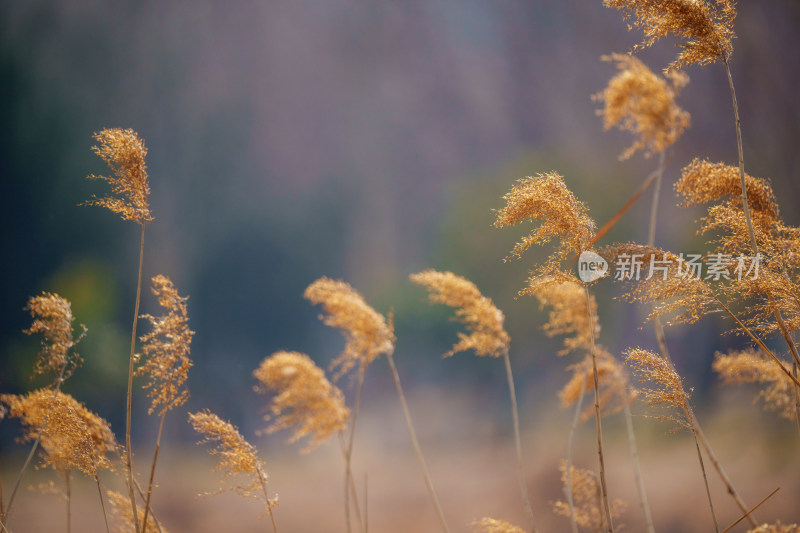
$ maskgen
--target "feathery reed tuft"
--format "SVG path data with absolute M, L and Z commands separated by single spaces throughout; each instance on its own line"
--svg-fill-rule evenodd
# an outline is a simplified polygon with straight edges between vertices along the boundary
M 777 412 L 784 418 L 792 420 L 796 417 L 794 390 L 795 386 L 785 372 L 781 371 L 772 359 L 766 358 L 759 352 L 752 350 L 747 350 L 724 354 L 718 353 L 713 363 L 713 368 L 723 379 L 726 384 L 734 384 L 757 383 L 763 386 L 756 399 L 761 398 L 766 409 Z M 784 363 L 785 369 L 790 370 L 790 366 Z
M 505 521 L 487 517 L 483 517 L 480 521 L 477 520 L 473 521 L 474 531 L 478 533 L 524 533 L 524 530 Z
M 116 450 L 116 442 L 109 425 L 105 420 L 89 410 L 81 403 L 68 394 L 59 391 L 56 396 L 51 388 L 43 388 L 21 395 L 0 395 L 0 400 L 9 406 L 9 416 L 20 419 L 24 429 L 24 433 L 20 440 L 24 442 L 34 441 L 41 431 L 40 443 L 44 451 L 43 466 L 50 466 L 60 472 L 67 472 L 76 468 L 88 476 L 96 477 L 99 469 L 112 469 L 112 465 L 106 454 Z
M 641 389 L 641 393 L 646 403 L 652 407 L 663 407 L 667 409 L 677 409 L 680 414 L 673 414 L 657 417 L 664 420 L 672 421 L 681 427 L 691 428 L 691 407 L 689 403 L 689 396 L 684 389 L 682 380 L 670 363 L 661 356 L 653 352 L 640 348 L 627 349 L 624 354 L 628 365 L 632 367 L 635 373 L 648 382 L 649 386 Z
M 265 469 L 266 464 L 258 458 L 256 448 L 243 437 L 236 427 L 208 410 L 204 410 L 196 413 L 190 413 L 189 420 L 196 432 L 200 433 L 204 437 L 198 444 L 210 443 L 214 446 L 209 453 L 218 457 L 220 461 L 213 471 L 222 471 L 223 479 L 243 476 L 249 481 L 245 483 L 237 483 L 229 487 L 221 487 L 218 492 L 229 490 L 245 497 L 251 497 L 263 500 L 267 507 L 268 511 L 277 504 L 277 498 L 272 499 L 267 496 L 266 487 L 268 475 Z
M 522 293 L 536 296 L 542 309 L 546 306 L 550 308 L 548 321 L 543 327 L 545 334 L 551 337 L 558 335 L 568 335 L 564 339 L 564 349 L 559 351 L 558 355 L 563 355 L 575 349 L 591 349 L 592 335 L 597 336 L 601 330 L 597 314 L 597 304 L 593 295 L 589 296 L 589 309 L 587 309 L 587 299 L 585 289 L 575 280 L 560 281 L 554 278 L 546 277 L 532 277 L 529 281 L 529 285 Z M 591 318 L 588 314 L 591 309 Z
M 542 224 L 520 242 L 515 245 L 507 259 L 518 258 L 534 244 L 544 244 L 555 238 L 560 239 L 560 247 L 550 258 L 542 273 L 553 273 L 558 270 L 559 263 L 573 254 L 579 253 L 589 248 L 596 228 L 594 221 L 588 216 L 586 205 L 576 199 L 572 192 L 568 189 L 562 177 L 556 171 L 520 179 L 504 197 L 507 206 L 498 211 L 494 226 L 500 228 L 514 225 L 529 220 L 541 220 Z
M 30 335 L 41 333 L 43 337 L 42 346 L 33 369 L 35 374 L 54 373 L 62 381 L 68 377 L 80 364 L 81 358 L 76 352 L 69 353 L 81 339 L 83 334 L 76 339 L 73 334 L 73 317 L 70 302 L 57 294 L 45 292 L 29 299 L 25 309 L 29 311 L 34 319 L 30 327 L 22 332 Z M 82 326 L 84 334 L 86 328 Z
M 165 314 L 158 317 L 147 314 L 140 317 L 149 320 L 152 330 L 139 338 L 143 344 L 142 350 L 145 360 L 136 370 L 136 375 L 147 375 L 150 381 L 143 387 L 149 389 L 148 395 L 153 399 L 149 412 L 151 414 L 160 408 L 160 414 L 184 404 L 189 396 L 189 391 L 183 388 L 193 361 L 189 358 L 191 341 L 194 332 L 189 329 L 186 301 L 189 297 L 181 297 L 168 277 L 162 275 L 158 275 L 152 278 L 153 287 L 151 292 L 158 297 L 159 305 L 165 310 Z
M 594 95 L 593 99 L 604 103 L 604 108 L 598 112 L 603 118 L 606 131 L 614 127 L 631 132 L 638 137 L 634 143 L 621 154 L 620 159 L 628 159 L 638 150 L 643 149 L 646 157 L 661 152 L 676 141 L 690 124 L 690 115 L 676 104 L 675 99 L 682 88 L 688 83 L 689 79 L 686 74 L 676 71 L 672 71 L 666 74 L 666 79 L 654 73 L 637 58 L 626 54 L 612 54 L 601 57 L 605 61 L 614 62 L 619 71 L 609 82 L 607 87 L 601 92 Z
M 357 365 L 363 370 L 380 354 L 389 354 L 393 352 L 395 340 L 392 323 L 367 304 L 361 295 L 346 282 L 323 277 L 310 284 L 303 296 L 313 304 L 321 304 L 327 316 L 320 317 L 326 325 L 340 329 L 345 336 L 346 344 L 344 350 L 331 364 L 332 368 L 340 367 L 333 379 L 337 379 Z
M 431 269 L 410 275 L 411 281 L 428 289 L 430 302 L 443 304 L 455 308 L 456 319 L 467 326 L 470 335 L 458 332 L 459 341 L 444 356 L 451 356 L 458 352 L 472 349 L 480 356 L 500 357 L 509 348 L 510 338 L 503 326 L 504 315 L 494 304 L 490 298 L 484 296 L 472 282 L 451 272 L 440 272 Z
M 87 178 L 106 180 L 111 186 L 113 195 L 100 198 L 94 197 L 85 204 L 104 207 L 120 215 L 125 220 L 131 220 L 142 225 L 153 220 L 149 205 L 150 190 L 145 159 L 147 151 L 143 140 L 131 129 L 111 128 L 95 134 L 94 139 L 99 143 L 91 149 L 106 162 L 113 174 L 112 176 L 91 175 Z
M 800 527 L 796 524 L 791 524 L 783 525 L 779 520 L 775 524 L 763 524 L 755 528 L 748 530 L 748 533 L 800 533 Z
M 344 405 L 344 394 L 326 378 L 324 371 L 317 366 L 309 356 L 300 352 L 279 351 L 264 359 L 259 367 L 252 373 L 259 382 L 255 389 L 258 393 L 272 392 L 276 394 L 271 400 L 269 406 L 270 414 L 264 418 L 271 423 L 265 431 L 271 433 L 294 427 L 294 432 L 288 442 L 295 442 L 310 434 L 309 442 L 303 453 L 310 452 L 334 433 L 346 428 L 350 413 L 349 409 Z
M 600 396 L 601 414 L 606 417 L 621 411 L 638 397 L 638 392 L 630 386 L 629 376 L 625 369 L 611 353 L 596 345 L 598 381 L 600 385 Z M 572 376 L 559 393 L 559 398 L 564 408 L 573 404 L 584 394 L 594 389 L 592 358 L 590 353 L 579 363 L 571 365 L 566 369 L 572 372 Z M 584 410 L 580 417 L 580 421 L 585 421 L 594 416 L 594 405 Z
M 577 524 L 592 531 L 604 531 L 604 513 L 600 505 L 600 486 L 596 474 L 588 470 L 570 466 L 571 491 L 574 505 L 574 519 Z M 558 515 L 568 517 L 572 516 L 568 502 L 556 501 L 552 503 L 554 513 Z M 617 499 L 610 503 L 610 511 L 612 519 L 619 518 L 626 506 L 624 501 Z M 566 487 L 567 481 L 567 462 L 563 460 L 559 467 L 562 482 Z
M 144 518 L 143 510 L 139 510 L 138 522 L 134 520 L 131 507 L 127 496 L 115 491 L 108 491 L 107 495 L 112 509 L 112 513 L 116 521 L 116 529 L 117 533 L 129 533 L 135 529 L 135 523 L 143 524 Z M 147 529 L 151 531 L 160 531 L 160 533 L 168 533 L 164 527 L 157 524 L 155 518 L 150 514 L 147 519 Z
M 703 65 L 725 59 L 732 52 L 733 24 L 736 14 L 734 0 L 604 0 L 604 6 L 621 10 L 625 19 L 634 18 L 633 25 L 643 30 L 645 39 L 639 47 L 648 47 L 667 35 L 672 34 L 684 39 L 680 46 L 682 50 L 674 61 L 669 65 L 668 70 L 678 69 L 695 63 Z

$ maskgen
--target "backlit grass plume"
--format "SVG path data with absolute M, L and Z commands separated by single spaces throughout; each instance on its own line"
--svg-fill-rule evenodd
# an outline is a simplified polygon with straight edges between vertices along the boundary
M 243 437 L 236 426 L 207 410 L 189 414 L 190 422 L 195 430 L 204 437 L 198 444 L 212 444 L 211 454 L 218 457 L 219 462 L 214 471 L 221 471 L 224 479 L 238 479 L 242 481 L 229 486 L 222 486 L 218 492 L 230 490 L 244 497 L 251 497 L 262 501 L 265 505 L 267 514 L 271 517 L 273 529 L 277 531 L 273 515 L 273 507 L 277 505 L 277 496 L 273 498 L 269 497 L 267 490 L 268 475 L 266 471 L 266 464 L 258 458 L 256 448 Z
M 639 348 L 625 350 L 624 354 L 628 365 L 632 367 L 635 373 L 648 384 L 640 389 L 641 394 L 646 403 L 651 406 L 667 409 L 670 413 L 658 418 L 671 421 L 684 428 L 690 428 L 692 415 L 689 401 L 689 397 L 684 388 L 682 380 L 670 363 L 661 356 L 651 351 Z
M 577 200 L 558 173 L 550 172 L 520 179 L 504 197 L 507 205 L 499 210 L 493 226 L 500 228 L 514 225 L 527 221 L 541 221 L 541 225 L 515 245 L 508 258 L 518 258 L 534 244 L 544 244 L 558 238 L 560 244 L 547 263 L 540 268 L 539 274 L 563 275 L 559 269 L 559 264 L 570 256 L 588 249 L 594 237 L 595 223 L 588 215 L 585 204 Z
M 80 363 L 80 356 L 72 350 L 82 337 L 75 338 L 73 328 L 74 319 L 70 302 L 57 294 L 45 292 L 29 299 L 25 309 L 29 311 L 34 319 L 31 326 L 23 332 L 30 335 L 41 333 L 43 338 L 41 349 L 37 357 L 34 369 L 35 374 L 53 373 L 59 382 L 67 378 Z
M 689 81 L 685 74 L 675 71 L 667 73 L 665 78 L 656 74 L 637 58 L 626 54 L 613 54 L 601 57 L 605 61 L 614 62 L 619 71 L 609 82 L 604 90 L 592 97 L 604 104 L 604 108 L 597 113 L 603 116 L 604 127 L 606 130 L 616 127 L 630 132 L 637 136 L 635 142 L 621 154 L 620 159 L 627 159 L 640 149 L 644 150 L 646 156 L 663 151 L 677 140 L 690 123 L 690 115 L 676 104 L 675 100 L 679 92 Z
M 635 400 L 638 394 L 636 390 L 631 387 L 628 372 L 610 352 L 598 346 L 596 348 L 598 378 L 600 387 L 600 398 L 601 412 L 603 416 L 609 416 L 621 411 Z M 569 366 L 567 370 L 572 371 L 572 377 L 559 392 L 559 398 L 563 406 L 567 407 L 575 403 L 584 394 L 593 390 L 594 385 L 593 376 L 592 357 L 590 353 L 581 362 Z M 580 421 L 586 421 L 594 415 L 594 406 L 590 406 L 580 414 Z
M 270 423 L 265 432 L 271 433 L 285 429 L 295 428 L 289 442 L 295 442 L 306 436 L 310 436 L 308 445 L 302 452 L 309 452 L 333 434 L 346 428 L 350 411 L 344 404 L 344 397 L 341 391 L 328 380 L 323 371 L 307 355 L 297 352 L 279 351 L 265 358 L 253 374 L 259 383 L 256 387 L 256 391 L 274 393 L 269 405 L 270 414 L 266 418 Z
M 107 457 L 108 453 L 116 450 L 116 441 L 107 422 L 68 394 L 59 391 L 55 396 L 53 389 L 45 388 L 33 391 L 23 395 L 0 395 L 0 401 L 8 405 L 9 416 L 20 419 L 24 431 L 21 441 L 28 442 L 36 439 L 41 427 L 40 443 L 44 451 L 43 466 L 49 466 L 60 472 L 66 472 L 76 469 L 91 477 L 96 477 L 99 470 L 112 468 L 112 464 Z
M 588 470 L 569 466 L 569 477 L 567 462 L 562 460 L 560 468 L 562 484 L 567 484 L 568 476 L 571 481 L 571 493 L 574 505 L 574 519 L 577 525 L 590 531 L 602 531 L 606 529 L 604 517 L 604 513 L 601 508 L 600 487 L 596 474 Z M 566 517 L 572 517 L 569 502 L 556 501 L 552 503 L 554 513 Z M 625 508 L 625 502 L 617 499 L 610 503 L 611 518 L 617 519 Z
M 369 306 L 360 294 L 346 282 L 323 277 L 314 282 L 305 290 L 304 297 L 314 304 L 321 304 L 326 314 L 321 317 L 326 325 L 340 329 L 345 337 L 346 343 L 344 350 L 332 363 L 332 368 L 340 367 L 333 379 L 335 379 L 346 373 L 358 364 L 363 371 L 379 355 L 393 352 L 395 339 L 391 323 L 382 315 Z
M 476 520 L 472 524 L 476 533 L 524 533 L 524 530 L 505 521 L 487 517 L 483 517 L 480 521 Z
M 115 491 L 107 491 L 108 499 L 111 505 L 112 514 L 116 522 L 115 532 L 120 533 L 129 533 L 135 529 L 135 523 L 144 525 L 149 531 L 159 531 L 159 533 L 168 533 L 164 527 L 156 522 L 155 518 L 151 515 L 145 520 L 143 511 L 139 511 L 138 521 L 134 521 L 131 508 L 127 496 Z
M 649 47 L 658 40 L 671 34 L 683 39 L 680 45 L 682 50 L 674 61 L 669 65 L 670 70 L 684 67 L 696 63 L 702 65 L 725 59 L 732 52 L 733 24 L 736 14 L 733 0 L 604 0 L 605 6 L 622 10 L 625 19 L 633 18 L 632 24 L 644 31 L 644 40 L 641 46 Z
M 797 415 L 796 411 L 795 386 L 785 373 L 779 369 L 773 360 L 764 357 L 761 353 L 754 350 L 747 350 L 724 354 L 717 354 L 712 367 L 722 378 L 725 383 L 732 384 L 758 383 L 761 387 L 757 397 L 763 400 L 765 409 L 776 412 L 786 419 L 794 419 Z M 788 371 L 791 367 L 784 365 Z
M 546 277 L 530 279 L 529 286 L 521 293 L 536 296 L 540 304 L 540 308 L 549 307 L 548 320 L 543 327 L 545 334 L 551 337 L 558 335 L 567 335 L 563 340 L 565 348 L 557 353 L 561 356 L 575 349 L 591 349 L 592 337 L 599 334 L 600 328 L 597 312 L 597 304 L 594 296 L 590 294 L 588 309 L 586 293 L 583 287 L 575 280 L 560 281 Z
M 92 149 L 109 167 L 112 172 L 111 176 L 97 175 L 90 175 L 88 179 L 99 179 L 108 182 L 111 187 L 112 195 L 100 198 L 94 197 L 86 204 L 104 207 L 118 214 L 124 219 L 143 224 L 153 220 L 149 205 L 150 190 L 145 159 L 147 152 L 144 142 L 133 129 L 110 128 L 95 134 L 94 138 L 97 143 Z
M 445 356 L 451 356 L 458 352 L 472 349 L 480 356 L 499 357 L 509 348 L 510 338 L 503 325 L 504 315 L 489 298 L 485 297 L 472 282 L 451 272 L 440 272 L 429 269 L 409 276 L 413 282 L 423 286 L 428 290 L 430 302 L 443 304 L 455 308 L 456 319 L 467 326 L 469 334 L 458 333 L 459 340 Z
M 141 337 L 143 361 L 137 369 L 135 374 L 147 376 L 148 381 L 144 386 L 152 400 L 149 414 L 157 411 L 161 414 L 185 403 L 190 393 L 184 386 L 193 361 L 189 358 L 191 341 L 194 333 L 188 326 L 188 318 L 186 302 L 188 298 L 180 296 L 170 279 L 162 275 L 157 275 L 152 280 L 152 291 L 165 313 L 157 317 L 149 314 L 141 316 L 150 322 L 151 330 Z
M 788 524 L 784 525 L 779 521 L 773 524 L 764 524 L 750 530 L 746 533 L 800 533 L 800 527 L 796 524 Z

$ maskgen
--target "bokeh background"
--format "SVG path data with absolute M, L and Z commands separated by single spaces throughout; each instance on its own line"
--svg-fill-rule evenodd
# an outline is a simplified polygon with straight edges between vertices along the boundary
M 80 349 L 85 364 L 63 387 L 110 421 L 122 438 L 127 349 L 135 288 L 139 228 L 102 209 L 78 206 L 106 186 L 84 178 L 107 170 L 91 150 L 93 133 L 105 127 L 134 128 L 146 141 L 155 221 L 148 226 L 143 275 L 168 274 L 189 301 L 193 340 L 189 411 L 208 407 L 240 426 L 268 460 L 288 531 L 342 531 L 341 460 L 335 443 L 304 457 L 280 435 L 256 436 L 267 400 L 253 392 L 251 372 L 265 356 L 279 349 L 303 350 L 325 367 L 343 346 L 339 334 L 326 328 L 301 293 L 308 284 L 323 275 L 350 281 L 381 313 L 394 309 L 398 342 L 395 356 L 455 530 L 486 514 L 524 524 L 513 469 L 503 365 L 464 354 L 442 361 L 457 331 L 446 309 L 430 308 L 407 274 L 431 267 L 468 276 L 505 311 L 525 428 L 525 448 L 537 513 L 552 532 L 566 529 L 567 522 L 551 516 L 548 502 L 560 497 L 557 463 L 565 453 L 568 413 L 557 404 L 556 392 L 568 377 L 563 368 L 575 359 L 557 358 L 558 343 L 539 331 L 545 316 L 529 298 L 514 299 L 528 272 L 549 250 L 533 250 L 523 261 L 502 262 L 526 228 L 499 230 L 491 226 L 502 196 L 519 177 L 556 169 L 600 224 L 614 214 L 656 164 L 654 158 L 616 159 L 632 141 L 626 133 L 604 132 L 591 95 L 604 87 L 614 70 L 600 55 L 628 51 L 642 38 L 614 12 L 595 2 L 408 0 L 381 3 L 350 0 L 72 2 L 32 1 L 0 3 L 0 169 L 4 182 L 0 202 L 3 262 L 0 267 L 0 392 L 23 392 L 41 383 L 29 378 L 39 342 L 20 333 L 31 321 L 22 309 L 29 295 L 52 290 L 71 300 L 76 318 L 89 329 Z M 740 0 L 732 67 L 741 109 L 747 172 L 771 179 L 787 223 L 799 224 L 800 114 L 797 102 L 800 6 L 796 0 Z M 781 484 L 762 515 L 797 521 L 797 428 L 751 404 L 755 389 L 723 390 L 709 367 L 715 351 L 742 345 L 745 340 L 724 334 L 731 324 L 713 315 L 691 327 L 667 330 L 672 351 L 723 458 L 753 503 Z M 365 408 L 356 446 L 357 475 L 369 472 L 370 519 L 376 531 L 435 529 L 385 364 L 378 361 L 368 374 Z M 705 244 L 695 233 L 699 210 L 677 209 L 670 187 L 681 167 L 695 156 L 735 163 L 735 130 L 723 67 L 690 68 L 691 81 L 678 100 L 692 115 L 692 126 L 670 152 L 656 242 L 675 251 L 702 252 Z M 195 438 L 181 410 L 168 417 L 161 514 L 172 531 L 258 530 L 257 511 L 234 499 L 194 500 L 195 493 L 215 488 L 207 460 L 193 445 Z M 645 475 L 661 531 L 708 531 L 710 526 L 691 442 L 685 435 L 666 436 L 669 426 L 638 416 Z M 612 282 L 596 285 L 603 329 L 599 341 L 616 353 L 632 345 L 655 346 L 645 309 L 618 302 Z M 634 532 L 640 525 L 620 422 L 608 428 L 619 494 L 631 500 L 625 520 Z M 649 194 L 622 219 L 605 241 L 646 239 Z M 156 427 L 141 391 L 135 401 L 134 436 L 143 462 L 150 452 Z M 4 487 L 24 450 L 13 442 L 19 427 L 6 419 L 0 427 Z M 17 531 L 55 530 L 36 509 L 41 497 L 30 494 L 20 506 Z M 656 71 L 670 63 L 676 42 L 666 39 L 639 55 Z M 591 427 L 576 451 L 587 467 L 594 467 Z M 101 527 L 95 503 L 86 497 L 85 529 Z M 729 522 L 737 517 L 716 485 L 719 504 Z M 153 297 L 145 292 L 142 312 L 159 312 Z

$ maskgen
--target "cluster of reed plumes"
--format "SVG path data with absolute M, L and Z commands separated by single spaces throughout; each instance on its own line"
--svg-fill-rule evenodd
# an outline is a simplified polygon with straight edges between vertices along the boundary
M 661 319 L 691 324 L 711 312 L 721 312 L 731 320 L 731 330 L 752 340 L 751 348 L 714 357 L 713 368 L 728 383 L 758 383 L 765 407 L 800 425 L 800 360 L 793 335 L 800 326 L 800 229 L 784 224 L 768 181 L 745 174 L 737 103 L 730 68 L 735 10 L 731 0 L 604 0 L 644 33 L 643 48 L 670 34 L 681 39 L 681 51 L 661 77 L 630 53 L 603 56 L 618 68 L 605 90 L 595 94 L 606 129 L 616 127 L 632 132 L 635 142 L 620 155 L 625 160 L 640 150 L 659 161 L 632 200 L 650 186 L 654 191 L 647 241 L 595 246 L 629 205 L 601 229 L 555 170 L 520 179 L 506 195 L 493 225 L 500 228 L 531 222 L 539 224 L 511 250 L 507 260 L 519 260 L 532 245 L 556 245 L 545 262 L 534 266 L 519 295 L 535 297 L 550 313 L 543 332 L 564 338 L 558 356 L 578 358 L 565 367 L 570 375 L 559 395 L 564 406 L 575 408 L 564 461 L 552 468 L 561 472 L 565 499 L 550 503 L 553 512 L 564 517 L 572 531 L 618 532 L 625 503 L 613 497 L 606 476 L 602 421 L 621 412 L 625 418 L 643 520 L 649 533 L 655 531 L 638 459 L 631 407 L 639 401 L 655 409 L 655 415 L 692 434 L 709 504 L 708 530 L 725 533 L 746 520 L 750 532 L 799 532 L 798 524 L 765 523 L 755 518 L 759 505 L 776 494 L 747 494 L 748 500 L 761 499 L 758 505 L 747 504 L 719 461 L 694 412 L 691 397 L 669 353 Z M 25 471 L 39 450 L 43 467 L 52 467 L 64 482 L 66 529 L 70 530 L 70 478 L 76 470 L 94 479 L 107 532 L 113 522 L 120 532 L 167 531 L 154 511 L 157 463 L 166 416 L 186 403 L 191 341 L 187 303 L 166 275 L 152 278 L 152 290 L 164 312 L 158 316 L 139 313 L 145 228 L 152 220 L 144 142 L 133 130 L 109 129 L 96 134 L 94 150 L 111 168 L 111 176 L 89 176 L 109 182 L 113 194 L 88 200 L 140 225 L 141 233 L 137 289 L 130 344 L 124 444 L 118 442 L 108 423 L 60 388 L 82 362 L 75 349 L 86 331 L 76 334 L 70 303 L 57 294 L 43 293 L 27 302 L 34 323 L 24 333 L 42 335 L 42 347 L 32 371 L 53 377 L 51 385 L 20 395 L 0 394 L 1 415 L 19 419 L 30 451 L 7 501 L 0 496 L 0 530 L 12 532 L 13 508 Z M 351 467 L 355 432 L 368 367 L 383 357 L 389 367 L 429 497 L 444 533 L 450 529 L 419 443 L 394 358 L 395 338 L 392 313 L 377 312 L 349 283 L 324 277 L 309 284 L 303 296 L 322 310 L 322 322 L 341 331 L 346 346 L 329 366 L 330 376 L 306 354 L 281 350 L 265 358 L 252 373 L 256 391 L 268 396 L 264 433 L 291 431 L 290 443 L 306 439 L 305 454 L 333 437 L 338 438 L 343 464 L 344 523 L 348 533 L 368 531 L 365 494 L 358 492 Z M 667 151 L 690 125 L 690 116 L 675 101 L 690 80 L 679 68 L 723 62 L 730 85 L 738 144 L 738 166 L 695 159 L 686 165 L 674 186 L 684 205 L 709 205 L 699 231 L 712 235 L 706 257 L 717 269 L 706 277 L 693 275 L 691 260 L 655 246 L 660 185 L 665 173 Z M 510 413 L 514 431 L 520 503 L 529 521 L 523 528 L 494 517 L 476 518 L 471 527 L 485 533 L 539 532 L 528 488 L 505 314 L 470 281 L 454 273 L 428 269 L 410 276 L 412 282 L 427 289 L 430 303 L 448 305 L 464 328 L 445 357 L 464 351 L 503 361 L 508 383 Z M 189 422 L 218 459 L 221 488 L 260 501 L 272 531 L 279 531 L 278 494 L 270 486 L 266 462 L 235 425 L 209 410 L 188 414 Z M 592 286 L 599 278 L 576 275 L 575 258 L 587 254 L 621 268 L 626 299 L 650 305 L 656 351 L 635 347 L 615 355 L 598 343 L 601 327 Z M 133 465 L 131 410 L 134 376 L 144 376 L 151 414 L 159 417 L 159 427 L 147 479 L 138 480 Z M 572 460 L 577 426 L 592 418 L 596 429 L 597 470 L 577 467 Z M 741 512 L 731 517 L 717 516 L 708 480 L 709 472 L 716 473 Z M 351 406 L 336 383 L 348 374 L 357 387 Z M 786 343 L 786 354 L 768 346 L 769 335 Z M 118 476 L 122 492 L 111 489 L 108 474 Z M 139 319 L 149 322 L 149 332 L 137 337 Z M 633 278 L 630 264 L 651 269 Z

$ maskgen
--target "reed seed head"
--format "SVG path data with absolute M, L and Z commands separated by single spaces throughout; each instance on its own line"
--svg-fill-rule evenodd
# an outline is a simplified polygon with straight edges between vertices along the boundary
M 548 263 L 548 270 L 555 270 L 559 263 L 573 254 L 577 254 L 589 248 L 596 228 L 594 221 L 588 216 L 585 204 L 577 200 L 558 173 L 550 172 L 520 179 L 504 197 L 507 206 L 498 211 L 494 226 L 499 228 L 515 225 L 528 220 L 541 220 L 541 225 L 516 245 L 506 259 L 518 258 L 535 243 L 544 244 L 555 238 L 560 239 L 560 246 Z
M 21 442 L 33 442 L 41 431 L 40 443 L 44 451 L 43 466 L 50 466 L 60 472 L 68 472 L 73 469 L 77 469 L 87 475 L 94 477 L 100 469 L 112 469 L 112 465 L 106 454 L 115 451 L 117 445 L 113 434 L 108 423 L 68 394 L 60 392 L 56 394 L 49 388 L 43 388 L 21 395 L 0 395 L 0 401 L 8 405 L 10 416 L 20 419 L 24 431 Z
M 604 0 L 604 6 L 621 10 L 625 19 L 633 19 L 632 25 L 642 29 L 644 33 L 644 40 L 639 47 L 649 47 L 658 40 L 671 34 L 683 39 L 680 46 L 682 50 L 674 61 L 669 65 L 668 70 L 679 69 L 695 63 L 703 65 L 725 59 L 732 52 L 733 24 L 736 14 L 734 0 Z
M 110 502 L 112 514 L 116 523 L 115 531 L 118 533 L 129 533 L 136 530 L 130 501 L 128 497 L 116 491 L 107 491 L 108 501 Z M 153 514 L 149 512 L 147 520 L 147 530 L 152 531 L 161 531 L 161 533 L 168 533 L 163 525 L 157 524 Z M 141 525 L 144 519 L 144 508 L 141 506 L 137 508 L 138 522 Z
M 676 414 L 657 417 L 671 421 L 682 427 L 690 427 L 690 411 L 689 396 L 684 389 L 682 380 L 670 363 L 661 356 L 653 352 L 639 348 L 627 350 L 624 354 L 628 365 L 633 369 L 634 373 L 648 383 L 640 391 L 646 403 L 652 407 L 660 407 L 679 411 Z
M 485 297 L 472 282 L 451 272 L 440 272 L 430 269 L 409 276 L 412 282 L 423 286 L 428 290 L 430 302 L 442 304 L 455 308 L 456 319 L 467 327 L 469 334 L 458 333 L 459 341 L 444 356 L 450 356 L 458 352 L 472 349 L 480 356 L 500 357 L 509 348 L 510 338 L 503 326 L 504 315 L 489 298 Z
M 638 396 L 638 391 L 631 387 L 628 372 L 611 353 L 599 346 L 595 347 L 598 381 L 600 388 L 600 403 L 603 416 L 609 416 L 619 412 L 632 403 Z M 566 369 L 572 372 L 572 376 L 558 394 L 563 407 L 567 407 L 575 403 L 581 396 L 594 390 L 593 367 L 593 359 L 591 354 L 587 354 L 582 362 L 570 366 Z M 594 405 L 586 408 L 580 417 L 581 423 L 595 416 Z
M 597 312 L 597 304 L 594 296 L 590 294 L 588 305 L 585 288 L 575 280 L 562 281 L 548 276 L 542 277 L 532 277 L 529 281 L 529 286 L 521 293 L 537 296 L 541 308 L 550 307 L 549 317 L 543 328 L 546 334 L 551 337 L 558 335 L 568 335 L 564 339 L 564 349 L 559 351 L 559 355 L 563 355 L 574 349 L 591 349 L 593 334 L 596 338 L 600 331 L 600 327 Z
M 638 137 L 634 143 L 621 154 L 620 159 L 628 159 L 638 150 L 643 149 L 646 157 L 661 152 L 676 141 L 690 124 L 690 114 L 678 106 L 675 101 L 679 92 L 689 81 L 688 76 L 678 71 L 672 71 L 662 77 L 654 73 L 638 59 L 630 55 L 613 54 L 601 57 L 604 61 L 615 62 L 619 72 L 610 80 L 608 86 L 604 90 L 592 97 L 604 104 L 604 109 L 597 111 L 603 118 L 605 130 L 617 127 L 622 130 L 629 131 Z
M 200 433 L 204 437 L 198 444 L 208 443 L 213 445 L 210 453 L 218 457 L 220 461 L 213 471 L 222 471 L 223 479 L 238 478 L 243 477 L 246 481 L 227 487 L 222 487 L 218 492 L 230 490 L 244 497 L 253 497 L 266 500 L 266 484 L 268 476 L 266 470 L 266 464 L 258 458 L 256 448 L 243 437 L 237 427 L 226 421 L 208 410 L 189 414 L 189 420 L 196 432 Z M 273 505 L 277 503 L 270 500 L 268 504 Z
M 30 327 L 23 332 L 29 335 L 42 333 L 42 345 L 34 367 L 34 374 L 44 374 L 49 372 L 59 376 L 63 367 L 65 380 L 79 364 L 81 360 L 78 354 L 71 351 L 81 339 L 83 334 L 76 339 L 73 334 L 73 317 L 70 302 L 57 294 L 45 292 L 29 299 L 25 309 L 29 311 L 34 319 Z
M 487 517 L 483 517 L 480 521 L 476 520 L 473 523 L 474 531 L 478 533 L 524 533 L 524 530 L 509 523 L 504 521 Z
M 767 358 L 751 348 L 751 350 L 737 351 L 726 354 L 717 353 L 712 367 L 722 378 L 725 384 L 735 384 L 756 383 L 762 386 L 757 397 L 763 400 L 765 409 L 777 412 L 784 418 L 791 420 L 795 419 L 797 415 L 795 408 L 795 388 L 793 383 L 771 358 Z M 784 368 L 791 372 L 791 368 L 788 364 L 783 363 Z
M 253 373 L 259 383 L 255 388 L 257 392 L 269 392 L 274 393 L 269 405 L 270 414 L 265 417 L 270 423 L 265 432 L 272 433 L 284 429 L 295 428 L 289 442 L 295 442 L 308 435 L 310 439 L 303 453 L 311 451 L 334 433 L 346 428 L 350 411 L 345 405 L 343 393 L 327 379 L 323 370 L 316 365 L 307 355 L 297 352 L 279 351 L 264 359 L 259 367 Z
M 800 533 L 800 527 L 796 524 L 789 524 L 783 525 L 780 520 L 773 524 L 763 524 L 755 528 L 748 530 L 748 533 Z
M 89 175 L 88 179 L 99 179 L 107 181 L 110 185 L 112 194 L 101 198 L 94 197 L 85 204 L 105 207 L 119 215 L 125 220 L 131 220 L 142 225 L 153 220 L 149 205 L 150 190 L 145 159 L 147 151 L 143 140 L 131 129 L 111 128 L 94 134 L 94 139 L 98 144 L 91 148 L 109 167 L 112 172 L 111 176 Z
M 181 297 L 168 277 L 162 275 L 158 275 L 152 278 L 152 293 L 158 297 L 159 304 L 166 312 L 158 317 L 150 315 L 141 315 L 151 323 L 151 331 L 139 338 L 143 344 L 142 350 L 145 360 L 136 370 L 137 375 L 145 375 L 150 379 L 144 386 L 152 400 L 149 412 L 151 414 L 160 408 L 160 414 L 184 404 L 190 395 L 184 386 L 193 361 L 189 358 L 191 340 L 194 332 L 189 329 L 186 301 L 188 297 Z
M 570 466 L 570 485 L 573 501 L 575 522 L 581 527 L 594 531 L 604 531 L 604 513 L 601 507 L 600 486 L 597 475 L 589 470 Z M 608 504 L 612 519 L 619 518 L 626 507 L 625 501 L 616 499 Z M 554 513 L 561 516 L 571 517 L 569 502 L 556 501 L 552 503 Z M 563 459 L 559 467 L 562 483 L 566 489 L 567 483 L 567 462 Z
M 369 306 L 361 295 L 346 282 L 323 277 L 313 282 L 305 291 L 304 297 L 313 304 L 321 304 L 326 315 L 320 317 L 326 325 L 340 329 L 345 337 L 346 343 L 344 350 L 331 364 L 332 368 L 340 367 L 333 379 L 335 380 L 358 364 L 362 372 L 379 354 L 393 354 L 395 339 L 391 320 L 387 321 L 385 317 Z

